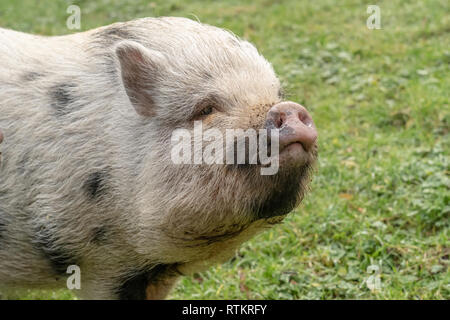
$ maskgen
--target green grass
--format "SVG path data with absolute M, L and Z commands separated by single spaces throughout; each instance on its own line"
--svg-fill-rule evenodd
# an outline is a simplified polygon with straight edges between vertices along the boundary
M 168 15 L 198 18 L 203 22 L 226 28 L 255 43 L 262 53 L 272 62 L 282 81 L 288 98 L 303 104 L 311 111 L 319 131 L 320 159 L 311 192 L 298 210 L 287 218 L 284 224 L 262 234 L 242 246 L 231 261 L 194 276 L 183 278 L 169 297 L 177 299 L 450 299 L 449 243 L 449 162 L 450 22 L 448 1 L 378 1 L 381 11 L 382 30 L 366 29 L 367 1 L 301 1 L 297 0 L 225 1 L 133 1 L 103 0 L 74 2 L 82 8 L 82 30 L 138 17 Z M 65 34 L 71 32 L 65 25 L 69 1 L 18 1 L 0 0 L 0 26 L 43 34 Z M 64 299 L 73 297 L 69 291 L 48 292 L 31 291 L 12 297 L 26 299 Z M 370 275 L 366 268 L 381 261 L 381 289 L 374 291 L 368 289 L 365 282 Z

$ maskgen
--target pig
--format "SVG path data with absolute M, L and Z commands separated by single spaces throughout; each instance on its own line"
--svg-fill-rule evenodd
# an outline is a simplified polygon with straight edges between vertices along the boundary
M 73 289 L 83 299 L 164 299 L 179 277 L 203 270 L 232 257 L 241 244 L 260 232 L 281 222 L 302 200 L 309 187 L 317 156 L 317 131 L 310 115 L 302 105 L 283 99 L 280 83 L 271 65 L 253 45 L 228 31 L 184 18 L 163 17 L 139 19 L 64 36 L 45 37 L 0 28 L 0 126 L 6 139 L 2 144 L 3 158 L 0 169 L 0 289 L 5 292 L 13 288 L 62 288 L 66 286 L 69 266 L 79 266 L 80 288 Z M 260 164 L 174 164 L 171 160 L 171 137 L 174 130 L 180 128 L 192 131 L 194 121 L 202 121 L 203 129 L 216 128 L 221 132 L 233 128 L 275 130 L 278 134 L 279 168 L 275 175 L 261 175 Z

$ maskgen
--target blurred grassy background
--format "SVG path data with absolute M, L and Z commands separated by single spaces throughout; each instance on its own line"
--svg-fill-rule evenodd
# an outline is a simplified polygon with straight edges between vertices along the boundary
M 320 161 L 311 192 L 301 207 L 281 225 L 244 244 L 232 261 L 180 281 L 170 298 L 181 299 L 450 299 L 449 245 L 449 103 L 450 25 L 448 1 L 376 1 L 381 9 L 381 30 L 369 30 L 366 26 L 368 2 L 351 0 L 339 1 L 260 0 L 256 1 L 106 0 L 94 1 L 0 0 L 0 26 L 33 33 L 56 35 L 75 32 L 66 28 L 68 4 L 79 4 L 82 14 L 81 25 L 83 30 L 140 17 L 168 15 L 188 17 L 228 29 L 253 42 L 273 65 L 282 80 L 287 97 L 304 105 L 311 111 L 319 131 Z M 29 291 L 9 297 L 24 299 L 69 299 L 74 297 L 70 291 Z M 381 290 L 370 291 L 365 282 L 370 275 L 367 269 L 372 263 L 381 266 Z

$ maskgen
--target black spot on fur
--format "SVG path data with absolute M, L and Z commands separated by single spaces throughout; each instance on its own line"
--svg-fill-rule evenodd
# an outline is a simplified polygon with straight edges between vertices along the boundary
M 3 238 L 4 233 L 6 230 L 6 223 L 7 222 L 3 221 L 2 213 L 0 210 L 0 242 Z M 0 246 L 1 248 L 1 244 Z
M 128 30 L 124 27 L 110 27 L 106 29 L 101 33 L 103 37 L 116 37 L 124 39 L 134 38 L 133 34 Z
M 44 76 L 44 74 L 38 72 L 30 71 L 32 72 L 28 72 L 24 74 L 23 73 L 22 79 L 26 81 L 33 81 Z
M 56 237 L 50 233 L 50 231 L 45 227 L 41 227 L 36 233 L 36 237 L 33 242 L 34 246 L 40 250 L 44 255 L 49 262 L 56 275 L 61 275 L 66 274 L 67 267 L 71 265 L 78 265 L 77 260 L 79 260 L 60 244 L 58 242 Z
M 118 290 L 118 295 L 119 299 L 124 300 L 146 300 L 146 290 L 148 283 L 149 279 L 148 275 L 150 274 L 147 270 L 142 272 L 138 272 L 134 274 L 123 283 Z
M 131 272 L 129 276 L 123 281 L 121 285 L 117 290 L 118 297 L 122 300 L 146 300 L 146 289 L 149 284 L 158 282 L 162 279 L 166 277 L 170 277 L 176 274 L 175 270 L 177 270 L 173 268 L 174 265 L 163 264 L 159 264 L 147 270 L 143 270 Z
M 93 229 L 92 234 L 93 234 L 92 238 L 92 242 L 97 243 L 95 244 L 100 244 L 106 241 L 108 237 L 108 229 L 104 226 L 100 226 L 102 227 L 97 227 Z
M 129 30 L 126 26 L 110 26 L 93 34 L 94 39 L 94 43 L 97 43 L 103 46 L 110 46 L 121 40 L 129 39 L 130 40 L 136 40 L 135 34 Z
M 6 225 L 2 222 L 0 220 L 0 241 L 3 237 L 3 233 L 6 229 Z
M 58 115 L 64 115 L 70 113 L 69 105 L 75 101 L 75 99 L 73 96 L 73 90 L 76 86 L 73 84 L 63 83 L 52 87 L 49 92 L 51 100 L 51 105 L 56 111 Z
M 106 189 L 106 181 L 108 177 L 108 174 L 104 171 L 98 171 L 89 175 L 89 176 L 84 185 L 84 189 L 91 199 L 96 199 L 102 196 L 104 193 Z

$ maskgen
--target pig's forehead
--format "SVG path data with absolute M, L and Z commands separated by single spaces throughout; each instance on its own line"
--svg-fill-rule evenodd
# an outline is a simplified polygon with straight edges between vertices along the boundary
M 146 33 L 141 28 L 139 34 L 145 37 L 148 46 L 168 54 L 177 59 L 182 64 L 189 63 L 194 64 L 199 67 L 205 66 L 211 68 L 215 65 L 221 68 L 225 65 L 230 68 L 237 68 L 252 64 L 258 68 L 267 68 L 265 59 L 259 54 L 257 49 L 250 43 L 239 38 L 230 31 L 216 27 L 200 23 L 184 18 L 167 17 L 156 19 L 149 18 L 142 21 L 140 27 L 145 29 Z
M 266 104 L 275 102 L 274 99 L 277 99 L 280 87 L 279 81 L 276 77 L 273 72 L 262 72 L 262 70 L 253 70 L 250 68 L 247 70 L 240 70 L 226 71 L 214 80 L 213 91 L 216 91 L 218 96 L 222 96 L 231 103 L 236 102 L 239 104 L 252 105 Z
M 248 104 L 255 104 L 273 100 L 274 95 L 277 96 L 280 84 L 271 65 L 258 51 L 252 44 L 235 36 L 232 32 L 208 25 L 203 24 L 184 18 L 163 18 L 159 19 L 146 19 L 144 24 L 148 31 L 146 35 L 149 46 L 167 55 L 174 70 L 173 75 L 188 75 L 189 80 L 196 79 L 200 81 L 192 81 L 198 89 L 199 84 L 208 86 L 212 91 L 217 90 L 217 95 Z

